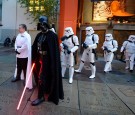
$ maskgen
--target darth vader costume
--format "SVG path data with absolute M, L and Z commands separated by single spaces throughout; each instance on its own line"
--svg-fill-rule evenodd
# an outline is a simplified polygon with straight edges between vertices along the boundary
M 33 107 L 34 106 L 38 105 L 41 103 L 46 100 L 55 103 L 56 105 L 59 103 L 59 99 L 63 99 L 64 97 L 62 79 L 61 70 L 60 55 L 58 41 L 57 35 L 53 32 L 48 29 L 50 29 L 49 27 L 48 20 L 46 16 L 41 16 L 39 19 L 39 28 L 41 31 L 36 37 L 32 47 L 32 54 L 33 62 L 35 62 L 36 66 L 41 68 L 37 68 L 36 76 L 38 72 L 39 73 L 38 78 L 35 79 L 38 79 L 38 96 L 36 100 L 35 100 L 31 103 Z

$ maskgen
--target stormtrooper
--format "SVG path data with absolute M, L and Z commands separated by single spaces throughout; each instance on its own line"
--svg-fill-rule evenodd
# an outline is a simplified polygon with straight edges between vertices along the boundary
M 114 56 L 114 52 L 117 51 L 118 45 L 117 41 L 113 39 L 113 38 L 112 34 L 106 34 L 105 37 L 105 42 L 103 44 L 102 48 L 104 51 L 104 59 L 106 63 L 105 66 L 104 71 L 105 73 L 108 72 L 112 71 L 112 67 L 111 64 L 113 60 Z
M 74 34 L 73 29 L 71 27 L 67 27 L 66 29 L 65 27 L 64 37 L 62 37 L 62 43 L 60 44 L 61 48 L 61 57 L 62 73 L 62 77 L 64 77 L 67 66 L 69 69 L 69 82 L 71 85 L 73 81 L 74 69 L 74 65 L 75 61 L 74 59 L 74 55 L 77 50 L 79 46 L 78 37 L 75 35 Z
M 96 49 L 99 42 L 99 38 L 97 34 L 94 34 L 94 31 L 92 27 L 87 27 L 86 30 L 86 38 L 83 44 L 82 45 L 82 46 L 84 49 L 83 55 L 82 56 L 80 65 L 78 70 L 75 70 L 75 72 L 80 73 L 82 71 L 84 64 L 86 61 L 90 62 L 90 64 L 92 75 L 88 78 L 95 78 L 96 69 L 95 64 L 95 56 L 96 54 L 95 49 Z
M 124 52 L 125 55 L 126 65 L 125 69 L 130 69 L 130 72 L 134 71 L 133 70 L 134 65 L 135 53 L 135 35 L 130 35 L 127 41 L 124 41 L 124 42 L 121 48 L 121 52 Z

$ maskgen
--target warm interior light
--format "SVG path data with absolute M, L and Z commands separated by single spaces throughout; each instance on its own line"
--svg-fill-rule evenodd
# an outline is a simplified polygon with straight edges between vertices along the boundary
M 39 0 L 33 0 L 29 0 L 29 8 L 28 9 L 31 13 L 33 10 L 37 11 L 41 10 L 39 11 L 44 11 L 45 10 L 44 7 L 39 3 L 41 2 L 44 2 L 44 0 L 40 0 L 41 1 L 39 2 Z

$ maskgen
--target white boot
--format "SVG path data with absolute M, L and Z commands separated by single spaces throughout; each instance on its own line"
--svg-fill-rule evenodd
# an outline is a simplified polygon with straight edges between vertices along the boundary
M 126 60 L 126 65 L 125 69 L 129 69 L 129 60 Z
M 95 66 L 91 65 L 91 69 L 92 75 L 89 77 L 90 79 L 95 78 L 96 68 Z
M 112 65 L 110 63 L 109 71 L 112 71 Z
M 62 77 L 64 77 L 66 70 L 66 66 L 62 66 Z
M 132 71 L 134 66 L 134 62 L 132 61 L 130 61 L 130 70 Z
M 80 73 L 82 71 L 84 64 L 81 60 L 81 62 L 78 70 L 75 70 L 75 72 Z
M 111 62 L 106 62 L 104 70 L 104 72 L 108 72 L 110 67 Z
M 71 67 L 69 69 L 69 83 L 72 84 L 73 82 L 74 69 L 75 68 Z

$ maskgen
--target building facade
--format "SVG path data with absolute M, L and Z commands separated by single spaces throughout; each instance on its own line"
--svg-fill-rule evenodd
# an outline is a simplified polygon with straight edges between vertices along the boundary
M 0 21 L 2 26 L 0 26 L 0 42 L 3 42 L 4 41 L 6 37 L 10 37 L 11 39 L 15 36 L 16 36 L 18 32 L 18 28 L 19 24 L 22 24 L 23 23 L 27 25 L 28 29 L 28 30 L 32 36 L 33 37 L 35 37 L 36 33 L 37 33 L 36 28 L 37 28 L 36 25 L 37 25 L 35 21 L 34 23 L 32 16 L 31 17 L 30 13 L 26 13 L 26 8 L 21 7 L 21 4 L 15 0 L 0 0 L 0 19 L 1 19 Z
M 98 48 L 98 52 L 102 52 L 101 47 L 104 41 L 104 35 L 107 33 L 112 33 L 115 39 L 118 41 L 120 47 L 122 45 L 123 41 L 127 39 L 129 35 L 133 34 L 134 36 L 135 34 L 135 15 L 134 17 L 135 11 L 135 0 L 93 0 L 97 2 L 91 2 L 91 0 L 60 0 L 60 10 L 59 31 L 60 29 L 59 34 L 60 38 L 63 34 L 63 31 L 65 27 L 70 26 L 74 29 L 74 32 L 78 32 L 75 34 L 77 34 L 79 38 L 80 44 L 84 41 L 85 37 L 85 28 L 88 26 L 92 26 L 97 34 L 99 35 L 100 41 Z M 116 20 L 107 20 L 108 17 L 112 17 L 112 12 L 115 19 Z M 81 50 L 81 45 L 80 48 Z
M 125 18 L 124 19 L 122 24 L 118 22 L 122 20 L 112 21 L 111 22 L 107 20 L 107 17 L 111 17 L 112 13 L 110 10 L 112 8 L 111 3 L 112 5 L 113 0 L 106 1 L 96 0 L 98 2 L 91 2 L 91 0 L 60 0 L 60 11 L 58 15 L 58 22 L 57 26 L 58 30 L 58 35 L 60 39 L 63 36 L 64 28 L 70 26 L 73 28 L 74 32 L 78 35 L 80 43 L 84 42 L 85 36 L 85 31 L 84 31 L 87 26 L 92 26 L 95 30 L 95 32 L 99 35 L 100 39 L 99 50 L 100 48 L 101 50 L 100 45 L 101 47 L 104 40 L 104 37 L 105 33 L 111 33 L 113 34 L 115 39 L 119 40 L 119 45 L 121 45 L 124 40 L 131 34 L 135 34 L 135 18 L 133 15 L 132 19 L 130 16 Z M 0 25 L 0 42 L 3 42 L 8 35 L 11 39 L 15 36 L 17 35 L 18 31 L 17 31 L 19 24 L 23 23 L 27 25 L 28 29 L 28 32 L 31 34 L 32 38 L 32 42 L 38 32 L 39 31 L 36 31 L 37 22 L 33 22 L 33 17 L 30 13 L 26 12 L 28 8 L 23 8 L 20 3 L 17 2 L 17 0 L 0 0 L 0 23 L 1 21 Z M 135 6 L 135 0 L 115 0 L 115 4 L 120 3 L 120 11 L 123 12 L 123 11 L 129 14 L 135 14 L 135 9 L 134 4 Z M 117 7 L 113 7 L 113 11 L 118 10 L 118 8 Z M 126 19 L 130 19 L 129 22 L 124 21 Z

